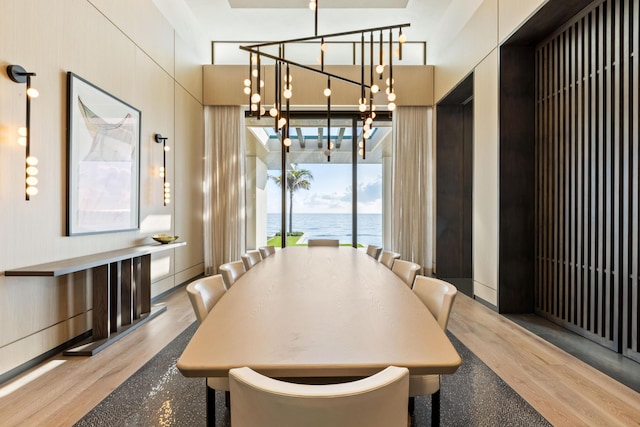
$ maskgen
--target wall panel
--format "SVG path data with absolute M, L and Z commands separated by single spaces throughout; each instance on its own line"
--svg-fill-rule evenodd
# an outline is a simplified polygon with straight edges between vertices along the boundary
M 199 100 L 202 81 L 201 65 L 183 53 L 178 59 L 175 52 L 176 34 L 150 0 L 135 1 L 69 0 L 46 2 L 35 0 L 3 0 L 0 18 L 0 157 L 0 231 L 6 244 L 0 247 L 0 271 L 153 242 L 149 237 L 154 232 L 175 232 L 189 240 L 189 246 L 152 258 L 153 297 L 202 272 L 202 219 L 193 213 L 201 211 L 197 196 L 202 194 L 198 165 L 202 162 L 202 106 Z M 66 71 L 72 71 L 117 97 L 142 110 L 140 202 L 141 230 L 69 237 L 65 236 L 66 194 Z M 91 280 L 77 275 L 58 277 L 6 277 L 0 273 L 0 380 L 3 375 L 87 331 L 91 326 Z M 7 78 L 5 70 L 8 64 L 19 64 L 36 73 L 32 84 L 40 90 L 40 96 L 32 101 L 31 121 L 32 153 L 39 158 L 39 195 L 24 201 L 24 148 L 16 144 L 17 128 L 24 125 L 25 111 L 24 85 L 15 84 Z M 169 157 L 173 169 L 177 157 L 192 174 L 183 173 L 180 177 L 189 187 L 190 197 L 166 207 L 162 205 L 161 190 L 154 168 L 162 159 L 158 144 L 152 141 L 155 132 L 164 133 L 173 144 L 178 134 L 179 129 L 182 144 L 172 146 Z M 177 105 L 175 87 L 190 100 Z M 180 63 L 180 82 L 173 74 L 174 63 Z M 181 229 L 172 228 L 179 222 Z
M 473 208 L 473 265 L 474 293 L 492 296 L 487 300 L 487 296 L 480 297 L 497 306 L 498 274 L 498 227 L 499 221 L 498 204 L 499 172 L 499 156 L 498 133 L 499 109 L 498 87 L 499 81 L 499 57 L 497 48 L 474 71 L 474 133 Z
M 498 46 L 498 0 L 484 0 L 470 19 L 457 34 L 449 34 L 445 32 L 439 34 L 437 40 L 430 45 L 429 52 L 434 55 L 429 57 L 429 63 L 436 66 L 434 97 L 436 103 L 441 101 L 444 97 L 488 55 Z
M 536 223 L 538 238 L 536 242 L 536 310 L 555 321 L 629 357 L 639 360 L 638 331 L 639 216 L 638 77 L 638 27 L 640 2 L 636 0 L 608 0 L 595 5 L 588 13 L 582 14 L 562 31 L 538 47 L 536 54 L 537 72 Z

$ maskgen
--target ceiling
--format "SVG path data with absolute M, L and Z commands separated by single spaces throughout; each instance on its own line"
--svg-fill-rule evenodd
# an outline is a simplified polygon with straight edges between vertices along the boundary
M 309 0 L 152 0 L 158 5 L 163 4 L 168 18 L 181 33 L 196 32 L 207 40 L 218 42 L 249 42 L 253 43 L 309 37 L 314 35 L 314 13 L 308 7 Z M 403 30 L 409 41 L 428 42 L 446 27 L 450 34 L 474 13 L 483 0 L 318 0 L 318 35 L 409 23 L 410 27 Z M 292 122 L 290 156 L 296 158 L 299 163 L 312 163 L 325 162 L 324 148 L 318 147 L 318 141 L 323 139 L 326 146 L 326 128 L 323 120 L 317 123 Z M 270 121 L 263 120 L 255 122 L 248 120 L 247 127 L 254 137 L 248 147 L 249 151 L 263 159 L 270 168 L 278 168 L 281 161 L 280 149 L 282 145 L 278 139 L 264 137 L 268 132 L 261 128 L 271 126 Z M 332 152 L 331 161 L 337 163 L 351 163 L 352 150 L 350 124 L 332 121 L 332 134 L 341 144 Z M 366 148 L 367 153 L 365 162 L 380 162 L 384 154 L 390 149 L 390 124 L 378 124 L 378 128 Z M 176 6 L 180 2 L 187 16 L 181 20 L 176 19 Z M 324 130 L 324 136 L 319 135 Z
M 183 0 L 199 23 L 204 34 L 212 41 L 245 41 L 254 42 L 280 40 L 312 36 L 314 29 L 314 14 L 308 7 L 308 0 Z M 412 24 L 405 32 L 410 41 L 428 41 L 438 30 L 438 26 L 444 24 L 443 19 L 452 14 L 452 8 L 458 10 L 468 10 L 471 3 L 476 4 L 481 0 L 319 0 L 318 33 L 324 34 L 408 23 Z

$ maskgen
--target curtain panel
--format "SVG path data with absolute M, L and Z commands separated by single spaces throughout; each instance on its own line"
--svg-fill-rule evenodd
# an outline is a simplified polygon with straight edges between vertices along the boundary
M 433 250 L 434 246 L 433 229 L 433 221 L 434 203 L 433 199 L 434 181 L 432 118 L 432 107 L 398 107 L 393 116 L 392 150 L 393 154 L 392 179 L 391 188 L 392 217 L 391 221 L 392 237 L 391 245 L 393 250 L 401 254 L 401 258 L 420 264 L 423 268 L 423 274 L 430 275 L 433 270 Z
M 244 115 L 241 107 L 231 106 L 206 106 L 205 111 L 205 119 L 204 196 L 204 251 L 205 275 L 216 274 L 221 264 L 240 259 L 240 255 L 244 252 L 245 229 L 245 136 Z

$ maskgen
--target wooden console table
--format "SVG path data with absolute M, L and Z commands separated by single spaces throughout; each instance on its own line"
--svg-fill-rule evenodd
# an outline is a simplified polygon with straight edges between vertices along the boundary
M 5 271 L 5 276 L 47 276 L 54 277 L 92 269 L 93 312 L 91 341 L 65 351 L 65 355 L 91 356 L 95 354 L 144 323 L 166 310 L 166 306 L 162 305 L 151 306 L 151 254 L 183 246 L 187 242 L 176 242 L 168 244 L 154 244 L 132 247 L 68 259 L 27 267 Z

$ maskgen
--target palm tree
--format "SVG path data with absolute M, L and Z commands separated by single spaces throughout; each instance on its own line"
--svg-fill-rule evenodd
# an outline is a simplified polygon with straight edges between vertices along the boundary
M 286 183 L 289 194 L 289 233 L 292 233 L 292 222 L 293 200 L 293 196 L 296 191 L 300 189 L 309 190 L 313 176 L 309 170 L 297 168 L 297 164 L 292 163 L 286 174 Z M 270 180 L 271 179 L 280 186 L 283 184 L 282 175 L 276 177 L 269 175 Z M 287 238 L 284 235 L 283 238 Z

